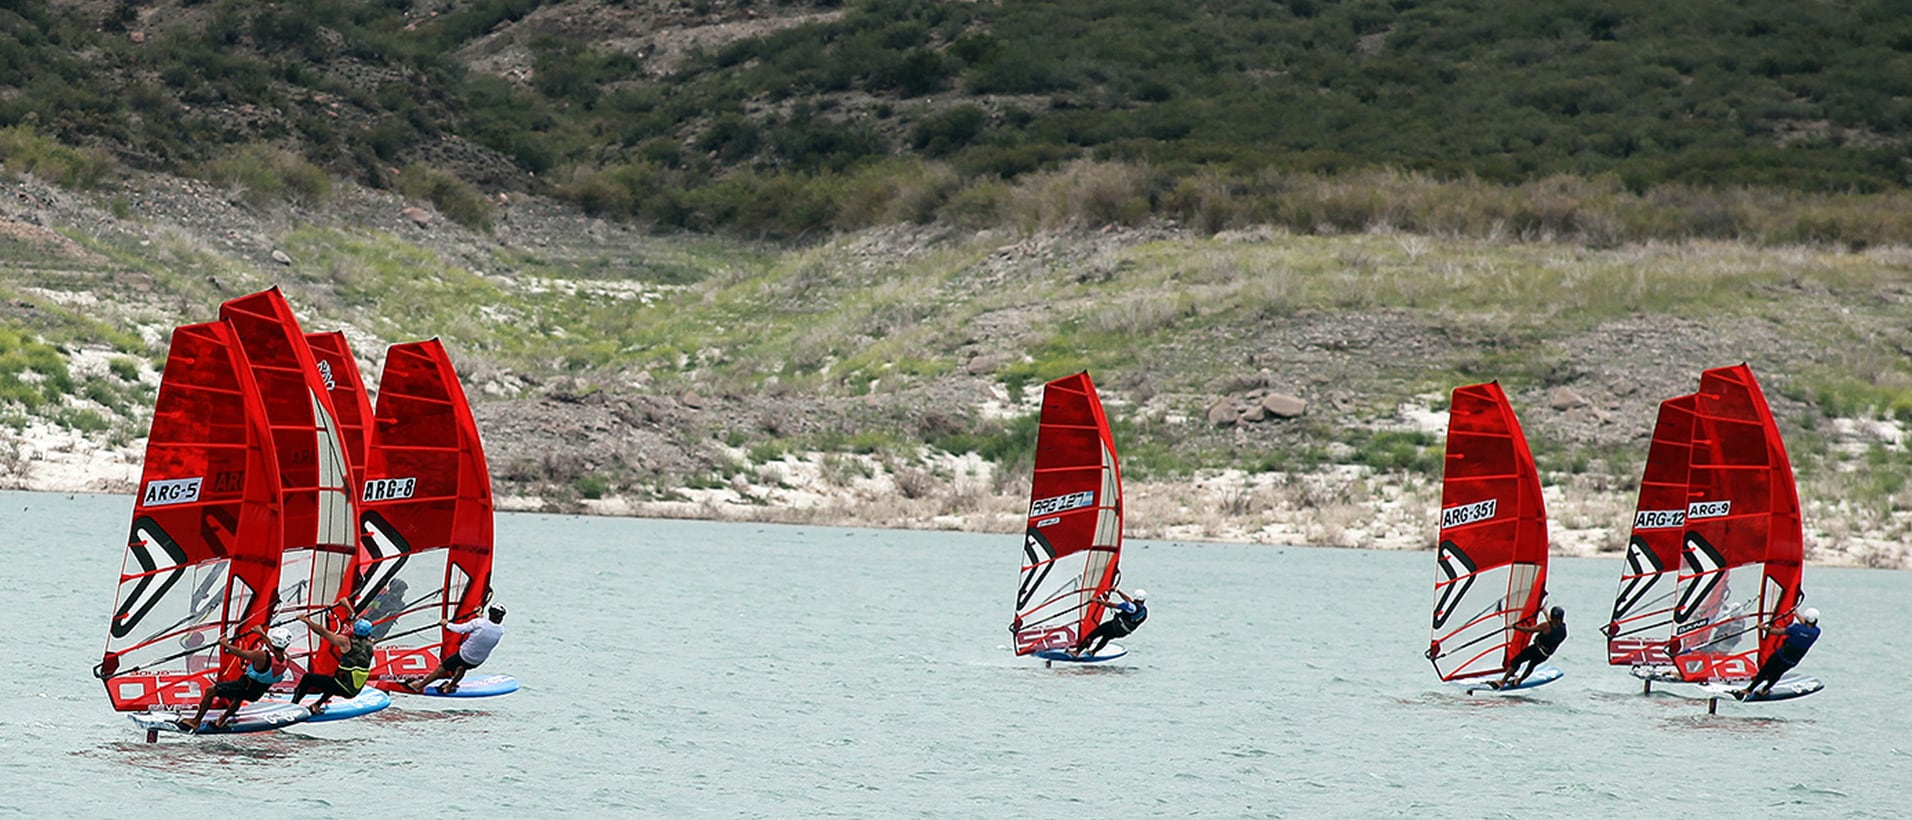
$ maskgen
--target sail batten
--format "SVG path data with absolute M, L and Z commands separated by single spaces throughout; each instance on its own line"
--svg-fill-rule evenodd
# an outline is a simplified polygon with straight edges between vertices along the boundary
M 1643 470 L 1628 547 L 1606 633 L 1609 665 L 1663 668 L 1672 663 L 1666 647 L 1672 634 L 1673 611 L 1682 556 L 1690 456 L 1694 441 L 1694 395 L 1688 394 L 1661 402 Z
M 1451 399 L 1443 477 L 1429 659 L 1442 679 L 1450 681 L 1501 674 L 1531 638 L 1512 626 L 1533 619 L 1541 607 L 1545 589 L 1548 548 L 1546 522 L 1537 471 L 1520 425 L 1497 382 L 1455 388 Z
M 321 638 L 296 619 L 300 616 L 329 617 L 335 629 L 346 613 L 333 611 L 332 605 L 348 589 L 357 554 L 353 533 L 356 516 L 347 455 L 326 384 L 299 323 L 280 291 L 276 288 L 229 300 L 221 306 L 220 317 L 233 328 L 260 391 L 278 460 L 284 509 L 285 550 L 277 585 L 273 624 L 286 627 L 294 636 L 288 656 L 296 670 L 329 672 L 335 660 Z
M 1072 647 L 1099 624 L 1104 607 L 1093 600 L 1108 593 L 1118 579 L 1122 529 L 1122 500 L 1118 459 L 1101 401 L 1086 371 L 1046 383 L 1040 413 L 1029 511 L 1012 626 L 1017 655 Z
M 437 628 L 439 617 L 460 621 L 478 615 L 489 596 L 493 546 L 493 505 L 489 474 L 477 426 L 447 352 L 437 340 L 392 345 L 387 354 L 371 427 L 358 533 L 365 567 L 357 583 L 356 608 L 372 622 L 379 642 L 371 677 L 377 686 L 396 689 L 404 679 L 427 675 L 448 652 L 456 652 L 459 636 Z
M 1804 533 L 1794 479 L 1784 444 L 1756 378 L 1747 364 L 1704 371 L 1694 408 L 1695 430 L 1690 457 L 1678 590 L 1673 615 L 1672 659 L 1681 679 L 1692 682 L 1747 680 L 1784 640 L 1779 634 L 1762 639 L 1758 631 L 1763 624 L 1784 625 L 1799 602 Z
M 96 670 L 116 710 L 127 711 L 192 705 L 220 677 L 236 674 L 240 660 L 223 654 L 218 645 L 220 638 L 240 639 L 250 628 L 267 623 L 269 601 L 255 591 L 274 587 L 282 553 L 279 474 L 262 400 L 232 329 L 222 322 L 177 327 L 171 339 L 156 402 L 105 652 Z

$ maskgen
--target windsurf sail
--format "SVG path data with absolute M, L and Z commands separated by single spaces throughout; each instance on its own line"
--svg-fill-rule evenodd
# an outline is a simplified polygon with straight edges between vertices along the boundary
M 231 327 L 222 322 L 178 327 L 172 337 L 158 392 L 104 657 L 96 669 L 117 711 L 137 711 L 159 706 L 191 706 L 217 678 L 236 676 L 243 659 L 226 656 L 218 645 L 221 637 L 238 640 L 254 626 L 266 624 L 282 556 L 279 474 L 263 402 Z
M 349 591 L 359 552 L 353 534 L 354 513 L 350 471 L 337 413 L 298 322 L 278 288 L 227 301 L 220 311 L 242 346 L 264 405 L 279 466 L 282 495 L 285 554 L 281 563 L 273 622 L 294 633 L 288 656 L 296 670 L 326 673 L 334 669 L 335 657 L 297 617 L 329 615 L 329 628 L 342 629 L 345 612 L 333 610 L 333 604 Z
M 373 621 L 379 639 L 371 679 L 382 688 L 398 690 L 403 679 L 422 676 L 433 670 L 446 653 L 456 651 L 461 636 L 439 628 L 440 617 L 458 622 L 478 615 L 489 595 L 493 552 L 493 504 L 490 479 L 475 419 L 444 347 L 436 339 L 390 346 L 381 376 L 366 477 L 361 496 L 360 540 L 368 558 L 358 582 L 356 604 L 360 615 Z
M 1687 497 L 1687 480 L 1694 423 L 1694 396 L 1688 395 L 1662 401 L 1644 467 L 1627 553 L 1609 623 L 1603 630 L 1608 639 L 1609 664 L 1619 666 L 1671 666 L 1667 645 L 1672 633 L 1673 609 L 1681 559 Z
M 306 339 L 313 355 L 321 383 L 329 393 L 352 479 L 350 483 L 354 495 L 363 482 L 373 412 L 370 399 L 355 358 L 343 331 L 306 333 Z
M 1451 397 L 1445 456 L 1430 649 L 1426 654 L 1443 681 L 1502 674 L 1531 640 L 1531 634 L 1513 629 L 1514 625 L 1533 621 L 1541 608 L 1545 592 L 1548 551 L 1547 525 L 1537 470 L 1519 422 L 1497 382 L 1455 388 Z
M 1053 648 L 1069 649 L 1099 624 L 1105 608 L 1093 600 L 1108 593 L 1117 581 L 1123 513 L 1118 459 L 1105 413 L 1089 375 L 1085 372 L 1051 381 L 1045 387 L 1038 424 L 1031 502 L 1022 553 L 1023 557 L 1011 631 L 1018 656 Z
M 1758 631 L 1761 624 L 1784 625 L 1799 604 L 1803 542 L 1801 512 L 1788 456 L 1767 403 L 1749 365 L 1705 370 L 1695 401 L 1695 426 L 1689 464 L 1683 553 L 1674 612 L 1672 657 L 1682 680 L 1693 682 L 1747 680 L 1783 641 L 1782 633 L 1762 639 Z

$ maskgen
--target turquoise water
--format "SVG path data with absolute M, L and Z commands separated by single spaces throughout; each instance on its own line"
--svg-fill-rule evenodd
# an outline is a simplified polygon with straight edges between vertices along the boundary
M 1606 668 L 1597 630 L 1613 595 L 1619 560 L 1554 559 L 1550 589 L 1569 609 L 1570 638 L 1557 659 L 1567 677 L 1523 696 L 1467 698 L 1445 689 L 1424 659 L 1433 570 L 1430 554 L 1132 541 L 1123 555 L 1126 581 L 1151 591 L 1151 618 L 1115 665 L 1051 669 L 1011 656 L 1005 644 L 1021 542 L 1012 536 L 528 515 L 499 516 L 496 590 L 511 612 L 507 634 L 485 669 L 518 675 L 525 690 L 506 698 L 458 703 L 405 698 L 375 716 L 260 735 L 144 742 L 89 674 L 100 655 L 130 509 L 129 497 L 0 493 L 0 636 L 10 672 L 0 684 L 0 814 L 81 816 L 180 811 L 255 812 L 268 799 L 275 815 L 408 814 L 715 816 L 1662 816 L 1905 817 L 1912 788 L 1912 715 L 1903 696 L 1912 649 L 1902 625 L 1912 602 L 1912 572 L 1808 568 L 1806 582 L 1826 633 L 1800 670 L 1826 681 L 1826 692 L 1778 705 L 1724 704 L 1710 717 L 1703 702 L 1665 693 L 1643 696 L 1625 671 Z

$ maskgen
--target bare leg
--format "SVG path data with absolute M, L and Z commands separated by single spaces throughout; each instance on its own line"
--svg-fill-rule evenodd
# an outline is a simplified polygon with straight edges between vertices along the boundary
M 447 672 L 443 662 L 424 678 L 408 683 L 408 689 L 414 693 L 423 693 L 426 686 L 439 679 L 447 676 Z
M 224 712 L 214 723 L 214 725 L 223 728 L 228 725 L 242 706 L 244 701 L 235 698 L 231 700 L 228 707 Z
M 458 671 L 452 674 L 447 682 L 441 686 L 441 693 L 450 694 L 456 691 L 468 668 L 461 667 Z
M 199 724 L 210 707 L 211 702 L 216 695 L 209 688 L 204 694 L 193 718 L 178 720 L 179 725 L 190 730 L 196 730 Z

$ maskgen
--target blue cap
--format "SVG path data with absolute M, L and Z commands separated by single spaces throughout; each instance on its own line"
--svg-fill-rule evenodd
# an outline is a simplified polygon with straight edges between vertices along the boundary
M 355 636 L 362 637 L 369 636 L 373 630 L 373 626 L 372 622 L 363 618 L 356 620 L 353 626 L 353 632 Z

